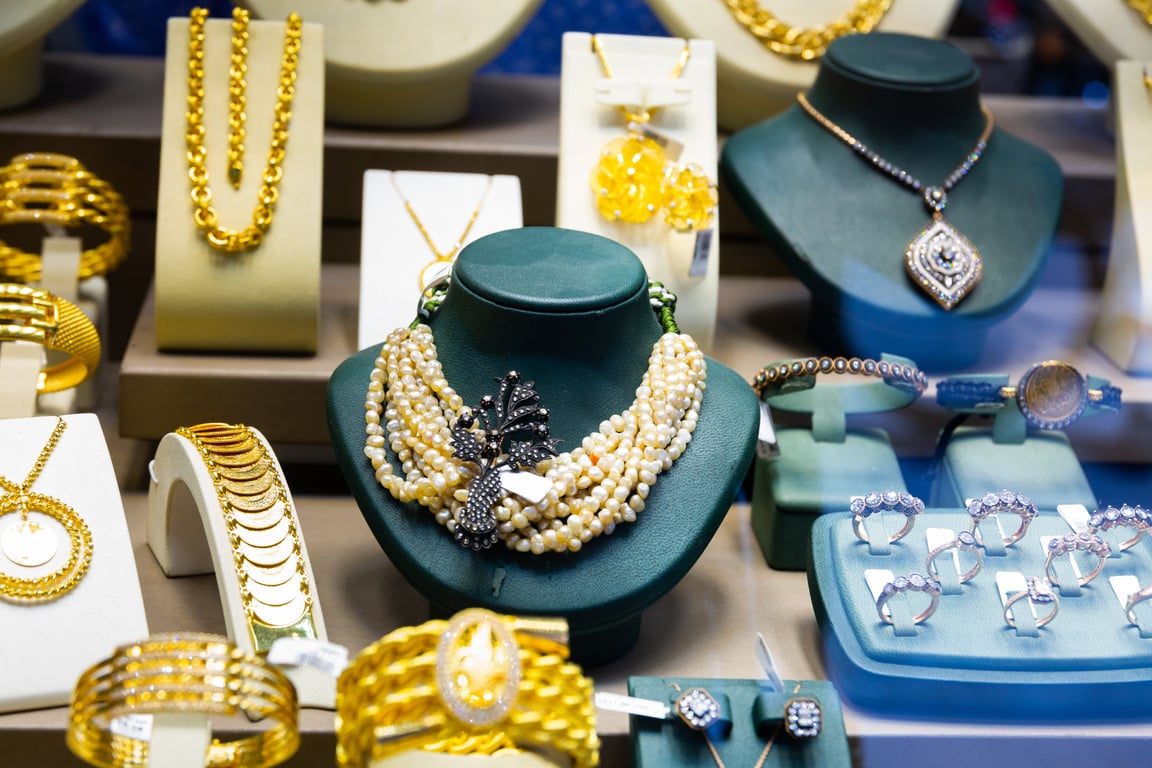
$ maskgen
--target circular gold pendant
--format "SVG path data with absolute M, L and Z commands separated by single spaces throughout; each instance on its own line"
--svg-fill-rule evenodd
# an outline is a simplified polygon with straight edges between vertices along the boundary
M 25 520 L 15 519 L 0 530 L 0 548 L 8 560 L 17 565 L 30 568 L 43 565 L 51 561 L 58 551 L 59 544 L 55 531 L 35 520 L 30 518 Z

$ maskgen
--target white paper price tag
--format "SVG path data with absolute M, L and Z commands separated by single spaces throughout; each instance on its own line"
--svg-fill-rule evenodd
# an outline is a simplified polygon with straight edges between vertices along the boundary
M 529 472 L 514 470 L 505 470 L 500 473 L 500 481 L 503 488 L 510 493 L 517 495 L 533 504 L 537 504 L 544 500 L 547 494 L 553 487 L 553 481 L 546 477 Z
M 780 454 L 770 409 L 767 403 L 761 400 L 759 404 L 759 421 L 757 447 L 757 456 L 762 459 L 772 458 Z
M 865 569 L 863 574 L 867 585 L 874 600 L 878 601 L 883 590 L 886 585 L 894 580 L 894 575 L 892 571 L 887 569 Z
M 126 714 L 114 718 L 110 721 L 109 728 L 112 734 L 145 742 L 150 741 L 151 737 L 153 721 L 152 715 L 142 714 Z
M 275 641 L 269 650 L 267 660 L 276 666 L 306 666 L 314 668 L 334 678 L 339 676 L 348 664 L 349 658 L 348 650 L 343 646 L 310 638 L 292 637 L 284 637 Z
M 1140 582 L 1138 578 L 1134 575 L 1127 574 L 1125 575 L 1118 575 L 1109 577 L 1109 582 L 1118 601 L 1120 608 L 1124 611 L 1127 607 L 1127 602 L 1130 596 L 1141 589 Z
M 708 271 L 708 266 L 714 235 L 714 229 L 709 228 L 696 231 L 692 258 L 689 269 L 689 277 L 696 278 L 702 278 L 706 276 Z
M 1083 505 L 1075 504 L 1070 504 L 1066 505 L 1057 505 L 1057 512 L 1075 533 L 1084 533 L 1088 531 L 1090 515 L 1088 511 Z
M 670 707 L 662 702 L 607 692 L 595 692 L 594 701 L 596 708 L 657 719 L 666 719 L 670 713 Z

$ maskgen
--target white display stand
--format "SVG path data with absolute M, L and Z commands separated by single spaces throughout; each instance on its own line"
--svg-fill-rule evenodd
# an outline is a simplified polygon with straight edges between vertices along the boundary
M 86 668 L 107 657 L 114 647 L 138 640 L 148 634 L 140 585 L 117 481 L 101 427 L 95 414 L 66 416 L 67 427 L 31 490 L 54 497 L 72 507 L 84 520 L 91 533 L 93 554 L 89 570 L 72 590 L 53 601 L 32 605 L 0 602 L 0 712 L 67 705 L 77 678 Z M 0 421 L 0 474 L 19 484 L 27 476 L 56 425 L 55 416 Z M 34 568 L 18 567 L 0 556 L 0 571 L 25 578 L 39 577 L 60 568 L 70 553 L 68 536 L 60 525 L 45 517 L 36 521 L 55 528 L 60 538 L 59 550 L 49 562 Z
M 692 335 L 705 352 L 710 348 L 715 329 L 719 267 L 719 236 L 711 236 L 705 272 L 700 278 L 689 275 L 699 233 L 680 233 L 670 229 L 659 212 L 644 224 L 607 221 L 598 213 L 589 180 L 605 143 L 628 134 L 619 106 L 657 107 L 649 126 L 684 146 L 677 162 L 698 164 L 714 183 L 717 178 L 717 149 L 715 115 L 715 45 L 707 40 L 689 40 L 690 57 L 679 78 L 669 79 L 686 43 L 683 39 L 598 34 L 614 77 L 606 78 L 600 61 L 592 47 L 592 36 L 586 33 L 564 33 L 561 85 L 560 135 L 556 225 L 606 236 L 628 247 L 641 259 L 650 279 L 660 281 L 678 296 L 676 318 L 681 330 Z M 714 233 L 719 231 L 718 209 L 710 225 Z
M 173 18 L 168 25 L 157 215 L 155 289 L 157 346 L 165 350 L 236 351 L 313 353 L 318 340 L 323 166 L 324 30 L 320 25 L 304 23 L 289 132 L 272 224 L 258 247 L 241 253 L 225 253 L 212 248 L 194 222 L 187 158 L 186 129 L 189 18 Z M 245 169 L 240 189 L 233 188 L 226 175 L 227 154 L 231 20 L 210 18 L 205 24 L 204 137 L 211 193 L 221 226 L 237 231 L 250 225 L 268 155 L 284 40 L 285 21 L 251 21 L 247 63 Z
M 737 21 L 722 0 L 704 3 L 693 0 L 650 0 L 649 5 L 671 33 L 687 38 L 700 38 L 715 41 L 717 54 L 717 117 L 720 128 L 735 131 L 767 118 L 794 104 L 796 93 L 807 88 L 815 78 L 818 64 L 783 56 L 770 51 L 750 32 Z M 924 37 L 944 37 L 960 0 L 896 0 L 876 27 L 877 31 L 904 33 Z M 762 0 L 762 5 L 786 24 L 808 28 L 823 26 L 843 16 L 855 0 Z
M 1152 92 L 1142 80 L 1146 64 L 1134 61 L 1119 61 L 1115 68 L 1115 87 L 1117 152 L 1114 218 L 1108 269 L 1101 298 L 1099 314 L 1092 332 L 1092 342 L 1120 368 L 1138 374 L 1152 374 L 1152 141 Z
M 456 0 L 422 0 L 418 2 L 326 2 L 302 4 L 295 0 L 248 0 L 244 4 L 259 18 L 283 18 L 296 9 L 306 20 L 323 24 L 326 36 L 327 116 L 330 121 L 373 126 L 414 128 L 437 126 L 459 121 L 467 115 L 472 77 L 475 71 L 504 50 L 540 5 L 541 0 L 485 0 L 481 2 L 460 2 Z
M 448 252 L 457 241 L 480 201 L 484 201 L 462 246 L 487 234 L 523 226 L 521 188 L 516 176 L 371 170 L 364 173 L 358 349 L 381 343 L 394 328 L 408 325 L 416 315 L 421 271 L 436 258 L 407 209 L 400 193 L 409 201 L 439 251 Z
M 0 110 L 6 110 L 26 103 L 38 96 L 42 88 L 42 74 L 41 59 L 44 37 L 82 4 L 84 0 L 4 0 L 3 11 L 0 15 Z
M 148 499 L 148 543 L 163 571 L 168 577 L 216 573 L 228 637 L 239 648 L 252 652 L 268 649 L 257 649 L 250 632 L 228 529 L 213 480 L 198 449 L 191 441 L 176 433 L 169 433 L 160 442 L 151 468 L 152 474 Z M 336 678 L 305 665 L 283 669 L 296 687 L 301 705 L 334 709 Z M 300 541 L 300 558 L 311 598 L 311 614 L 318 639 L 327 642 L 327 635 L 302 530 L 286 484 L 289 515 L 293 517 Z M 257 429 L 253 433 L 264 446 L 277 474 L 283 483 L 283 471 L 270 445 Z
M 1136 11 L 1123 0 L 1103 2 L 1099 0 L 1046 0 L 1048 4 L 1067 26 L 1101 62 L 1112 67 L 1121 60 L 1152 60 L 1152 25 L 1147 24 Z

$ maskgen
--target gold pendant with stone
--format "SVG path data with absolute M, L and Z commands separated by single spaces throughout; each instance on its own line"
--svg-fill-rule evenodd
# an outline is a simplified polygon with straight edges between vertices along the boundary
M 978 283 L 982 274 L 982 259 L 977 249 L 964 235 L 944 218 L 942 212 L 947 200 L 946 194 L 938 187 L 930 187 L 924 191 L 925 202 L 932 211 L 932 221 L 909 242 L 905 256 L 905 265 L 909 276 L 945 310 L 950 310 L 966 296 Z

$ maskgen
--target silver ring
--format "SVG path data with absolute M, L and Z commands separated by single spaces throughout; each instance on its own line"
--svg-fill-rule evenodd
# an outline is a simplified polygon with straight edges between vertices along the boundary
M 1134 609 L 1137 604 L 1152 598 L 1152 585 L 1139 590 L 1133 593 L 1127 598 L 1125 606 L 1125 613 L 1130 623 L 1135 626 L 1139 627 L 1139 623 L 1137 618 L 1134 613 Z
M 786 731 L 793 739 L 802 740 L 809 740 L 818 737 L 822 730 L 822 708 L 817 700 L 809 697 L 795 697 L 787 701 L 785 708 L 784 727 Z
M 908 534 L 914 527 L 916 518 L 924 509 L 924 504 L 920 499 L 906 492 L 889 489 L 881 492 L 872 492 L 865 495 L 851 497 L 849 509 L 853 514 L 853 531 L 857 538 L 866 543 L 870 542 L 868 534 L 863 524 L 865 519 L 871 515 L 897 511 L 905 516 L 905 524 L 900 530 L 889 536 L 889 543 L 894 543 Z
M 1042 577 L 1028 577 L 1027 582 L 1027 588 L 1011 595 L 1005 603 L 1004 610 L 1004 619 L 1009 626 L 1015 628 L 1016 623 L 1011 607 L 1017 602 L 1026 598 L 1031 605 L 1051 605 L 1051 611 L 1045 615 L 1037 618 L 1036 627 L 1042 627 L 1049 623 L 1056 615 L 1059 609 L 1059 599 L 1049 580 Z
M 980 523 L 989 517 L 1004 512 L 1012 512 L 1022 518 L 1016 532 L 1004 538 L 1002 543 L 1005 547 L 1010 546 L 1021 539 L 1025 534 L 1032 520 L 1039 515 L 1038 510 L 1031 498 L 1023 494 L 1007 490 L 996 493 L 992 492 L 967 502 L 967 511 L 971 519 L 970 530 L 982 545 L 983 541 L 979 528 Z
M 1066 554 L 1072 559 L 1075 552 L 1084 551 L 1099 558 L 1093 570 L 1086 575 L 1082 576 L 1077 579 L 1078 584 L 1082 586 L 1087 584 L 1098 576 L 1111 552 L 1111 546 L 1097 534 L 1083 533 L 1078 534 L 1068 533 L 1063 536 L 1050 539 L 1047 546 L 1047 557 L 1045 563 L 1045 574 L 1051 583 L 1059 586 L 1059 581 L 1051 567 L 1055 559 Z
M 1136 534 L 1131 538 L 1119 544 L 1119 551 L 1125 551 L 1135 545 L 1143 536 L 1145 532 L 1152 524 L 1152 513 L 1139 506 L 1124 504 L 1118 508 L 1110 506 L 1092 513 L 1089 518 L 1088 532 L 1093 534 L 1121 527 L 1127 527 L 1136 529 Z
M 883 587 L 876 603 L 878 615 L 882 621 L 888 624 L 894 624 L 887 602 L 896 595 L 908 592 L 922 592 L 927 594 L 931 600 L 927 608 L 913 618 L 913 624 L 920 624 L 932 615 L 938 606 L 940 596 L 942 592 L 942 586 L 937 580 L 929 576 L 914 573 L 907 576 L 898 576 Z
M 954 549 L 965 552 L 972 552 L 975 556 L 975 564 L 959 576 L 959 582 L 963 584 L 974 578 L 981 569 L 983 564 L 983 547 L 976 539 L 974 534 L 968 531 L 960 531 L 954 540 L 941 545 L 930 551 L 926 558 L 925 564 L 928 575 L 935 577 L 939 577 L 939 572 L 934 562 L 937 556 Z

